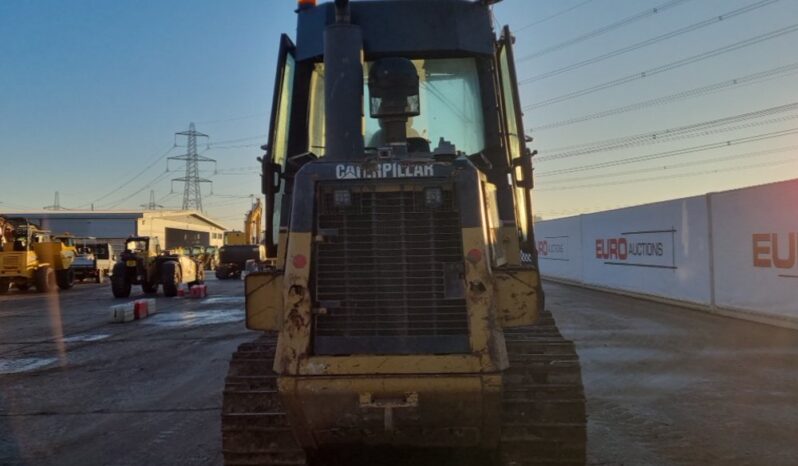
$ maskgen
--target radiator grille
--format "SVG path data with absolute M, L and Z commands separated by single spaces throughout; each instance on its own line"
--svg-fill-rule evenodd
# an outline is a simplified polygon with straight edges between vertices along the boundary
M 390 191 L 371 185 L 322 185 L 319 196 L 313 276 L 315 298 L 322 313 L 315 317 L 314 349 L 317 354 L 337 354 L 370 353 L 383 354 L 468 352 L 468 322 L 461 275 L 463 260 L 460 218 L 453 190 L 442 186 L 442 205 L 427 208 L 423 185 L 401 185 Z M 334 202 L 335 190 L 349 190 L 351 205 L 337 208 Z

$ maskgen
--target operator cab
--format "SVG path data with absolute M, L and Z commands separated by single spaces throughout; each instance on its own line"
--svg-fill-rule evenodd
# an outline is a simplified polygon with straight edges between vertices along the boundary
M 456 0 L 442 1 L 411 0 L 391 2 L 367 1 L 299 4 L 296 46 L 286 34 L 281 37 L 268 144 L 263 147 L 263 191 L 266 196 L 266 243 L 270 257 L 276 257 L 280 233 L 289 231 L 296 173 L 309 162 L 332 160 L 427 158 L 436 162 L 452 162 L 458 158 L 469 161 L 488 179 L 488 201 L 496 211 L 494 227 L 513 230 L 524 258 L 531 264 L 537 262 L 532 231 L 532 152 L 526 146 L 512 54 L 512 37 L 507 26 L 496 36 L 486 4 L 496 2 Z M 343 60 L 335 54 L 348 54 L 347 78 L 336 81 L 339 86 L 326 90 L 329 75 L 340 73 Z M 325 29 L 346 29 L 350 24 L 361 31 L 351 35 L 341 34 L 334 40 L 326 40 Z M 423 23 L 411 26 L 394 18 L 423 17 Z M 337 110 L 329 117 L 332 104 Z
M 160 254 L 160 247 L 157 238 L 141 237 L 131 237 L 126 240 L 125 247 L 126 251 L 134 254 L 152 252 L 156 254 Z

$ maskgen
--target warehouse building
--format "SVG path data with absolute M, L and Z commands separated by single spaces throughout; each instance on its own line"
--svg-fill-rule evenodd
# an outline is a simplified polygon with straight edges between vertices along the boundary
M 153 210 L 155 211 L 58 211 L 36 212 L 10 212 L 0 214 L 7 218 L 23 218 L 55 234 L 68 233 L 78 237 L 92 237 L 112 243 L 116 250 L 120 250 L 126 238 L 133 236 L 147 236 L 157 238 L 162 248 L 169 249 L 180 247 L 189 247 L 193 245 L 223 246 L 225 227 L 197 211 Z

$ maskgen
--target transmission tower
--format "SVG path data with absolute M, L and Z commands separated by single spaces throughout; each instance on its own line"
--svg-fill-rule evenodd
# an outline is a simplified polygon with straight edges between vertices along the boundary
M 139 205 L 147 210 L 156 210 L 164 207 L 163 206 L 156 203 L 155 198 L 155 194 L 154 190 L 150 190 L 149 197 L 149 202 L 146 204 Z
M 203 137 L 208 138 L 208 135 L 196 131 L 194 123 L 191 122 L 188 131 L 174 133 L 178 136 L 187 136 L 187 151 L 184 155 L 169 157 L 169 160 L 174 160 L 185 161 L 185 176 L 180 178 L 173 178 L 172 182 L 176 181 L 184 183 L 183 201 L 182 210 L 192 210 L 203 211 L 202 202 L 202 195 L 200 187 L 201 183 L 212 183 L 212 181 L 199 176 L 199 162 L 217 162 L 213 159 L 202 156 L 197 153 L 197 137 Z
M 59 210 L 63 210 L 63 209 L 60 204 L 60 195 L 58 191 L 56 191 L 54 195 L 54 200 L 52 205 L 44 206 L 43 209 L 46 210 L 52 210 L 56 211 Z

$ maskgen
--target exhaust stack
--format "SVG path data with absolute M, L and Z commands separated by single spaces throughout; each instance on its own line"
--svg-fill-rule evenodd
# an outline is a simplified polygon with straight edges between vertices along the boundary
M 358 25 L 352 24 L 348 0 L 335 0 L 336 21 L 325 28 L 324 35 L 325 95 L 325 157 L 329 160 L 352 160 L 363 157 L 364 144 L 362 132 L 363 68 L 363 42 L 361 29 Z

